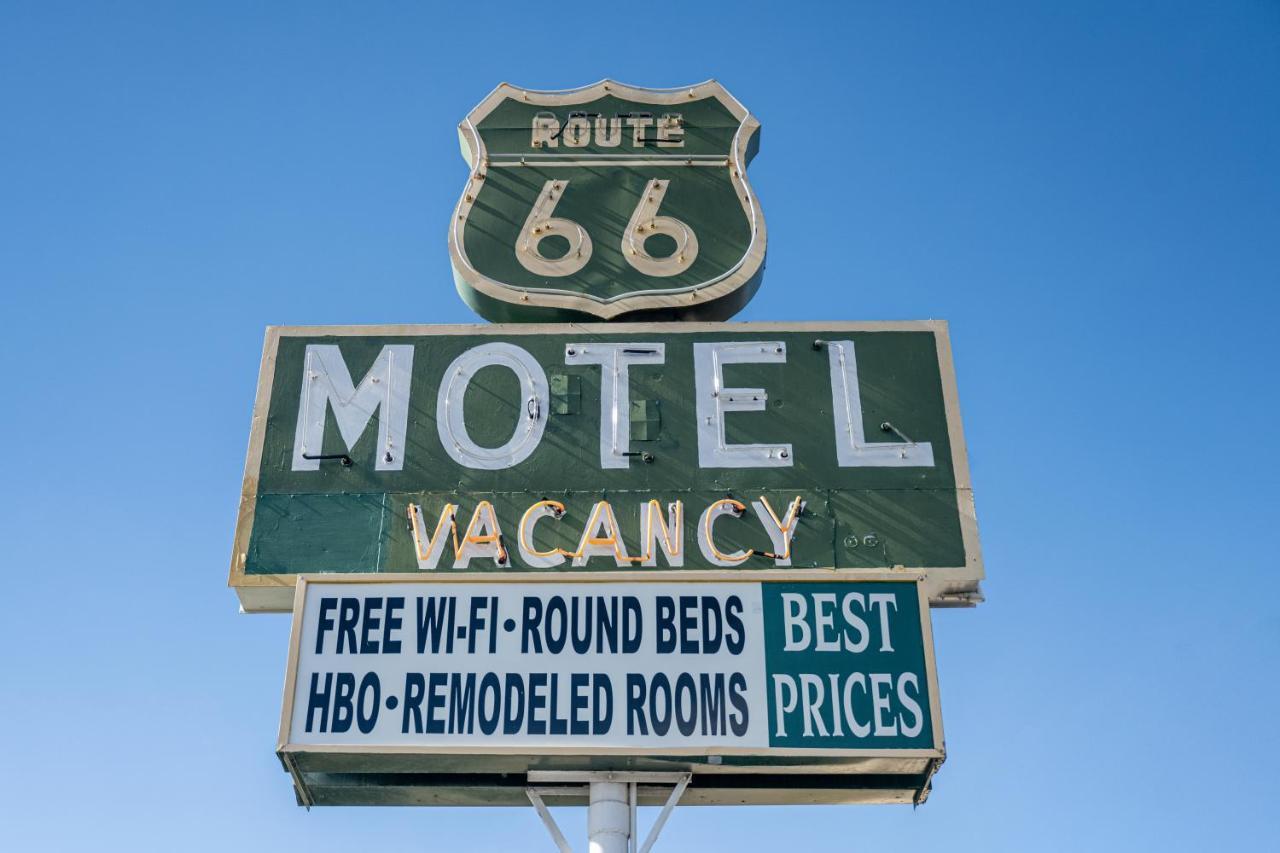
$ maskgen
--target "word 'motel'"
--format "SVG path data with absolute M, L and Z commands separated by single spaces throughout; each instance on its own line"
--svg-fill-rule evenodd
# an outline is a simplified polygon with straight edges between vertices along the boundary
M 442 448 L 459 465 L 470 469 L 501 470 L 518 466 L 536 450 L 543 436 L 551 396 L 544 367 L 524 348 L 507 342 L 490 342 L 465 350 L 446 369 L 437 394 L 436 423 Z M 319 471 L 326 413 L 331 409 L 342 439 L 350 450 L 378 412 L 377 472 L 403 470 L 414 345 L 385 345 L 357 387 L 337 345 L 311 343 L 306 349 L 291 467 L 295 471 Z M 794 454 L 790 443 L 728 443 L 724 420 L 728 413 L 766 411 L 768 396 L 764 389 L 724 387 L 723 369 L 726 364 L 785 363 L 787 346 L 781 341 L 693 342 L 698 463 L 701 468 L 768 468 L 793 466 Z M 933 446 L 929 441 L 868 442 L 864 429 L 854 341 L 823 341 L 828 354 L 837 465 L 841 467 L 933 467 Z M 599 455 L 601 469 L 629 468 L 630 405 L 629 370 L 665 364 L 664 343 L 592 343 L 566 343 L 565 364 L 602 367 Z M 510 369 L 520 382 L 522 421 L 501 447 L 483 447 L 471 438 L 464 417 L 464 398 L 469 384 L 479 371 L 492 365 Z

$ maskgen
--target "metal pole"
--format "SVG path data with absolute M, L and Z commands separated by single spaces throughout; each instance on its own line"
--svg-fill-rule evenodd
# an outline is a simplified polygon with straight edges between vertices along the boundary
M 638 799 L 638 783 L 634 781 L 628 782 L 629 798 L 629 834 L 628 853 L 637 853 L 637 821 Z
M 590 853 L 628 853 L 630 837 L 630 808 L 628 784 L 624 782 L 594 781 L 589 782 L 588 831 Z

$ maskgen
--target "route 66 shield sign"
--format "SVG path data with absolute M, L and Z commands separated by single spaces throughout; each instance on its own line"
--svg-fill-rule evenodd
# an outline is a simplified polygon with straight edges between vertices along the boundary
M 674 90 L 643 89 L 606 80 L 581 89 L 547 92 L 525 90 L 502 83 L 459 124 L 460 147 L 472 171 L 449 228 L 449 249 L 457 287 L 465 302 L 490 321 L 677 320 L 725 320 L 742 308 L 760 285 L 764 267 L 766 231 L 759 201 L 747 181 L 746 168 L 759 146 L 759 122 L 715 80 Z

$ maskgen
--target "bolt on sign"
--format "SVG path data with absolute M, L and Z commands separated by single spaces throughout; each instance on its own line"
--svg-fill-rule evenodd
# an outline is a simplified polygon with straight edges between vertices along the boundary
M 451 222 L 448 244 L 458 292 L 482 317 L 495 321 L 728 319 L 748 301 L 759 286 L 764 268 L 766 233 L 759 201 L 748 183 L 746 170 L 759 145 L 759 122 L 715 80 L 676 90 L 643 89 L 607 80 L 575 91 L 538 92 L 501 84 L 458 126 L 463 154 L 472 171 Z
M 342 327 L 272 327 L 267 335 L 230 577 L 246 610 L 288 610 L 297 575 L 398 573 L 501 578 L 551 574 L 579 580 L 602 574 L 630 579 L 699 578 L 707 573 L 785 576 L 797 570 L 920 569 L 926 573 L 925 589 L 934 604 L 976 604 L 982 568 L 946 325 L 932 321 L 887 323 L 620 324 Z
M 793 579 L 698 582 L 450 582 L 448 575 L 415 580 L 313 579 L 299 582 L 278 751 L 303 805 L 522 805 L 529 770 L 582 769 L 585 755 L 593 766 L 640 772 L 696 767 L 699 775 L 682 800 L 685 804 L 922 802 L 944 753 L 927 599 L 917 573 L 865 574 L 857 579 L 803 571 Z

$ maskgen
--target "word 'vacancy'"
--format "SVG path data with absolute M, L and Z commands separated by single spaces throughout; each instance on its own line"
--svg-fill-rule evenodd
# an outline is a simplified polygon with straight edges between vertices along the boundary
M 552 568 L 571 560 L 574 567 L 585 567 L 593 556 L 612 559 L 617 567 L 656 567 L 659 553 L 670 567 L 681 567 L 685 563 L 684 504 L 679 499 L 668 504 L 665 511 L 658 500 L 652 499 L 640 504 L 639 556 L 629 554 L 614 508 L 607 499 L 595 503 L 581 533 L 576 550 L 536 547 L 534 530 L 540 521 L 559 522 L 566 518 L 565 504 L 554 500 L 540 500 L 527 507 L 519 522 L 516 543 L 521 561 L 529 568 Z M 498 515 L 490 501 L 480 500 L 460 536 L 456 504 L 445 503 L 430 534 L 422 507 L 411 502 L 407 509 L 418 569 L 437 569 L 448 544 L 452 544 L 453 568 L 468 568 L 472 559 L 490 559 L 498 568 L 510 567 L 511 559 Z M 749 549 L 723 550 L 715 544 L 714 523 L 720 516 L 745 516 L 746 504 L 730 497 L 714 501 L 702 512 L 697 527 L 696 541 L 703 558 L 713 566 L 735 567 L 756 555 L 773 559 L 777 566 L 791 566 L 792 544 L 805 501 L 798 495 L 780 516 L 763 494 L 750 505 L 771 542 L 772 550 Z
M 520 465 L 538 448 L 545 431 L 551 399 L 545 368 L 526 349 L 509 342 L 489 342 L 464 350 L 445 370 L 437 394 L 436 425 L 442 449 L 460 466 L 481 470 L 504 470 Z M 405 462 L 414 344 L 386 344 L 357 386 L 337 344 L 311 344 L 306 346 L 291 467 L 295 472 L 320 470 L 326 416 L 331 410 L 343 441 L 350 450 L 378 413 L 375 471 L 401 471 Z M 787 468 L 795 463 L 791 443 L 732 443 L 726 438 L 726 416 L 732 413 L 767 411 L 767 390 L 725 386 L 725 365 L 786 363 L 788 350 L 782 341 L 693 342 L 694 389 L 698 463 L 701 468 Z M 933 467 L 933 445 L 927 441 L 868 441 L 864 427 L 854 341 L 821 341 L 828 355 L 836 463 L 839 467 Z M 565 345 L 564 364 L 598 366 L 601 370 L 599 457 L 601 469 L 628 469 L 636 455 L 629 452 L 631 428 L 630 371 L 665 364 L 665 343 L 571 343 Z M 511 370 L 520 382 L 519 419 L 510 438 L 498 447 L 484 447 L 472 439 L 464 415 L 464 398 L 477 373 L 492 366 Z

